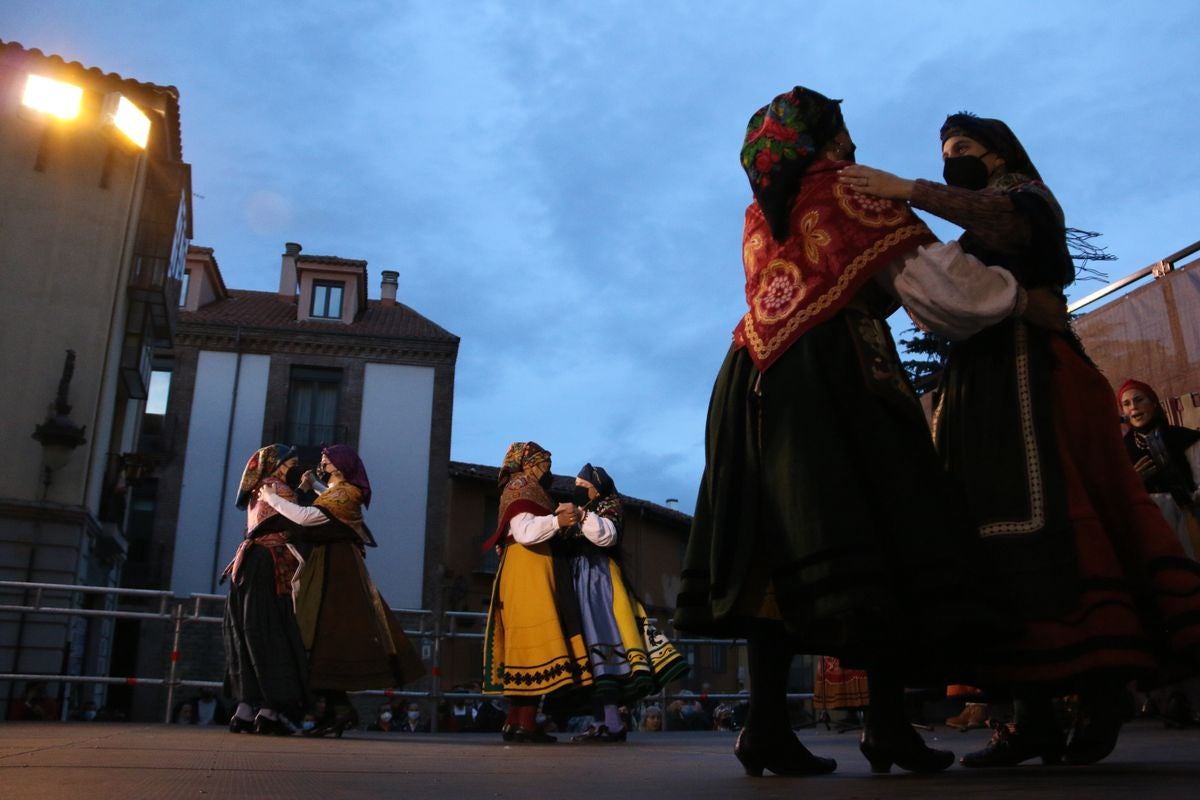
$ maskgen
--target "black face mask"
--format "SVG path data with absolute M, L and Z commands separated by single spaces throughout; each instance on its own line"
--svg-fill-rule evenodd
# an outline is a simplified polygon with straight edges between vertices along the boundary
M 304 473 L 304 469 L 298 465 L 294 465 L 287 470 L 284 480 L 288 486 L 295 490 L 299 488 L 300 482 Z
M 590 499 L 587 487 L 576 485 L 573 491 L 572 502 L 576 505 L 581 507 L 586 506 Z
M 552 474 L 550 472 L 546 472 L 540 477 L 538 481 L 541 486 L 545 489 L 549 490 L 552 484 L 553 478 Z
M 985 188 L 988 184 L 988 168 L 979 156 L 967 155 L 948 158 L 944 161 L 943 177 L 947 185 L 953 186 L 970 190 L 979 190 Z

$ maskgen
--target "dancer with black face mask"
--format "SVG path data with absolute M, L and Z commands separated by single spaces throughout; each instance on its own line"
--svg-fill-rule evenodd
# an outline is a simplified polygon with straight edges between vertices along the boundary
M 658 693 L 669 682 L 683 677 L 690 670 L 687 661 L 651 622 L 621 568 L 621 540 L 624 528 L 623 504 L 606 469 L 586 464 L 577 475 L 573 503 L 580 523 L 563 529 L 554 544 L 555 557 L 564 560 L 570 569 L 570 581 L 578 602 L 592 683 L 590 701 L 595 724 L 572 741 L 591 743 L 625 742 L 627 733 L 618 709 L 621 704 L 631 705 L 648 695 Z
M 837 101 L 799 85 L 751 115 L 739 159 L 754 197 L 745 214 L 742 254 L 747 306 L 713 387 L 705 439 L 706 459 L 681 577 L 674 627 L 692 634 L 746 638 L 750 692 L 748 716 L 733 751 L 748 774 L 814 775 L 833 771 L 837 763 L 810 753 L 793 733 L 786 707 L 790 665 L 795 652 L 837 656 L 845 667 L 868 670 L 869 710 L 859 748 L 874 770 L 941 771 L 954 763 L 954 753 L 930 748 L 909 723 L 904 687 L 933 685 L 955 674 L 973 645 L 996 638 L 988 583 L 968 565 L 984 560 L 959 496 L 938 463 L 921 407 L 902 368 L 885 319 L 897 308 L 890 291 L 904 293 L 924 261 L 996 286 L 989 312 L 994 322 L 1019 313 L 1023 297 L 1013 278 L 964 255 L 959 245 L 942 245 L 906 205 L 862 196 L 837 183 L 855 148 Z
M 1070 331 L 1042 329 L 1009 317 L 953 344 L 935 401 L 934 436 L 945 465 L 964 487 L 978 536 L 998 577 L 994 587 L 1024 628 L 1018 639 L 980 652 L 979 683 L 989 687 L 1012 687 L 1015 723 L 998 729 L 988 747 L 961 760 L 970 767 L 1010 766 L 1038 757 L 1045 763 L 1094 763 L 1113 750 L 1127 704 L 1123 684 L 1134 676 L 1153 676 L 1160 667 L 1195 671 L 1200 640 L 1200 566 L 1187 558 L 1128 462 L 1111 403 L 1111 389 Z M 841 184 L 875 197 L 903 200 L 963 227 L 962 249 L 1013 275 L 1030 296 L 1056 294 L 1065 316 L 1064 288 L 1074 280 L 1074 266 L 1067 250 L 1063 212 L 1018 139 L 1004 122 L 963 113 L 949 116 L 941 130 L 946 185 L 907 179 L 862 166 L 845 167 Z M 1078 691 L 1080 711 L 1067 741 L 1055 720 L 1052 697 Z

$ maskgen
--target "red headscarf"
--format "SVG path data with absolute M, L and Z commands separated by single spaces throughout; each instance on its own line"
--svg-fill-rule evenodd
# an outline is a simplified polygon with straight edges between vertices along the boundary
M 1156 393 L 1152 387 L 1145 383 L 1134 379 L 1129 379 L 1120 386 L 1116 393 L 1118 408 L 1120 408 L 1123 395 L 1128 391 L 1132 389 L 1136 389 L 1140 391 L 1157 406 L 1160 406 L 1160 402 Z

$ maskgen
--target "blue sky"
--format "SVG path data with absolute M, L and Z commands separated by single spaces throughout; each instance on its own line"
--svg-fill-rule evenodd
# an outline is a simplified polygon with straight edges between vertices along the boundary
M 181 92 L 184 158 L 194 166 L 195 244 L 213 247 L 230 288 L 276 289 L 283 243 L 301 242 L 305 252 L 368 260 L 374 298 L 381 269 L 400 271 L 399 299 L 462 338 L 456 381 L 452 458 L 496 465 L 512 440 L 535 439 L 553 452 L 555 472 L 573 474 L 585 460 L 608 467 L 622 492 L 659 502 L 674 497 L 690 512 L 703 463 L 704 420 L 711 384 L 744 306 L 739 234 L 749 192 L 737 158 L 746 119 L 773 96 L 799 83 L 839 98 L 861 162 L 913 177 L 940 177 L 938 129 L 946 114 L 964 109 L 1007 120 L 1062 203 L 1070 225 L 1096 231 L 1117 261 L 1100 265 L 1115 280 L 1199 239 L 1200 159 L 1196 157 L 1198 89 L 1194 34 L 1200 27 L 1200 3 L 1180 2 L 714 2 L 205 2 L 6 0 L 0 7 L 0 38 L 146 82 L 175 85 Z M 1071 295 L 1078 298 L 1100 286 L 1084 282 Z M 934 221 L 938 234 L 953 238 L 956 229 Z

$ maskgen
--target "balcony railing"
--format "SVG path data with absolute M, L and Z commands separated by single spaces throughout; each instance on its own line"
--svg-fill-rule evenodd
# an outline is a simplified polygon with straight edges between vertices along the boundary
M 181 281 L 180 277 L 172 274 L 172 259 L 138 254 L 133 258 L 133 268 L 128 287 L 131 299 L 148 304 L 154 337 L 165 346 L 169 345 L 174 333 Z

